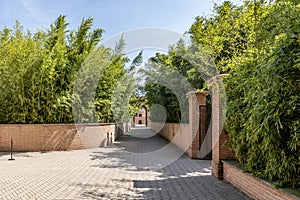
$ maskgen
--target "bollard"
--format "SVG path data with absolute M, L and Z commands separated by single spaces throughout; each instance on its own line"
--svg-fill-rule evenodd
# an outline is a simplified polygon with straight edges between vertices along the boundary
M 109 132 L 107 132 L 107 142 L 106 146 L 109 146 L 109 141 L 110 139 Z
M 16 159 L 13 158 L 13 139 L 11 137 L 11 158 L 7 160 L 11 161 Z

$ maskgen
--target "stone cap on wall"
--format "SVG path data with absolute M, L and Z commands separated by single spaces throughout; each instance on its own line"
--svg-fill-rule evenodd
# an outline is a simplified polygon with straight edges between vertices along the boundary
M 206 105 L 206 96 L 211 92 L 207 91 L 191 91 L 186 94 L 186 95 L 188 98 L 192 98 L 194 94 L 196 97 L 199 105 Z
M 104 126 L 111 125 L 115 125 L 118 123 L 60 123 L 62 124 L 58 123 L 52 123 L 54 124 L 48 123 L 50 124 L 0 124 L 0 126 L 59 126 L 57 125 L 62 126 L 72 126 L 76 125 L 89 126 Z M 121 124 L 123 123 L 119 123 L 117 124 Z

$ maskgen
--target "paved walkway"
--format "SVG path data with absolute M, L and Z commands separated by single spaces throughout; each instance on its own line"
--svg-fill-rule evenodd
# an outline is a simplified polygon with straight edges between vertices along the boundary
M 73 199 L 163 199 L 221 199 L 236 199 L 249 199 L 226 182 L 219 181 L 210 175 L 210 161 L 191 160 L 184 155 L 176 148 L 146 128 L 138 128 L 133 130 L 122 138 L 116 145 L 109 147 L 90 150 L 82 150 L 63 152 L 33 153 L 20 153 L 15 155 L 15 161 L 8 161 L 9 155 L 0 155 L 0 199 L 7 199 L 11 200 L 16 199 L 58 199 L 62 200 Z

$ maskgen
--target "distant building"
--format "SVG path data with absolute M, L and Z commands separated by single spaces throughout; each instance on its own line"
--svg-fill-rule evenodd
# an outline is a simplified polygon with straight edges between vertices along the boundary
M 137 125 L 146 125 L 147 127 L 147 120 L 148 116 L 147 115 L 147 111 L 145 107 L 142 107 L 135 115 L 133 118 L 134 124 Z

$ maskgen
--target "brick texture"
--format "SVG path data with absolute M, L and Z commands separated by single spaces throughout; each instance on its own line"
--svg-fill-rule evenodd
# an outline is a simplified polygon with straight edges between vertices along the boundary
M 199 159 L 200 142 L 202 143 L 206 135 L 206 131 L 207 131 L 205 119 L 206 119 L 206 110 L 200 107 L 206 106 L 206 97 L 209 93 L 207 91 L 201 92 L 193 92 L 195 91 L 187 93 L 187 97 L 189 98 L 189 124 L 164 123 L 158 122 L 151 122 L 150 125 L 153 130 L 161 135 L 165 138 L 170 141 L 182 150 L 186 152 L 189 157 L 193 159 Z M 202 111 L 201 115 L 199 111 Z
M 224 102 L 225 102 L 224 95 L 225 91 L 222 87 L 221 76 L 212 78 L 209 82 L 212 84 L 211 90 L 212 92 L 212 142 L 213 146 L 212 155 L 212 175 L 216 176 L 219 179 L 223 179 L 227 181 L 240 190 L 254 199 L 261 200 L 293 200 L 298 198 L 288 194 L 279 189 L 274 189 L 272 185 L 260 179 L 254 177 L 249 174 L 244 172 L 240 169 L 234 166 L 225 161 L 235 159 L 235 155 L 233 150 L 231 150 L 229 146 L 230 140 L 229 134 L 226 134 L 223 129 L 224 119 L 224 111 L 225 107 Z
M 231 159 L 235 159 L 235 155 L 233 151 L 229 147 L 229 135 L 225 133 L 223 129 L 224 119 L 224 111 L 225 107 L 224 102 L 225 102 L 224 95 L 225 91 L 222 87 L 221 81 L 221 77 L 215 77 L 209 81 L 212 83 L 211 92 L 212 90 L 212 147 L 213 145 L 212 154 L 212 174 L 219 179 L 223 179 L 223 172 L 221 160 Z
M 105 146 L 114 141 L 127 130 L 129 125 L 123 125 L 123 129 L 114 124 L 103 125 L 87 124 L 83 125 L 65 124 L 22 124 L 18 125 L 0 125 L 0 151 L 5 152 L 10 150 L 11 139 L 13 139 L 13 151 L 20 152 L 33 151 L 51 151 L 70 150 L 101 147 Z
M 151 128 L 154 132 L 158 133 L 172 143 L 185 152 L 188 153 L 189 147 L 192 142 L 191 134 L 190 136 L 189 133 L 189 124 L 168 123 L 155 122 L 151 122 Z
M 234 186 L 239 189 L 252 198 L 258 200 L 295 200 L 300 199 L 284 192 L 280 189 L 276 189 L 270 184 L 249 174 L 244 172 L 240 169 L 226 162 L 222 162 L 223 168 L 223 178 Z

